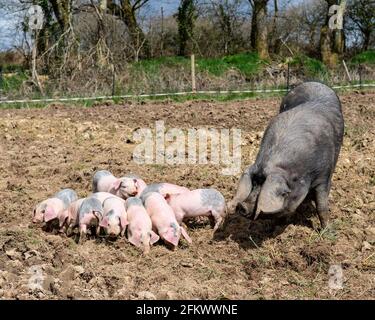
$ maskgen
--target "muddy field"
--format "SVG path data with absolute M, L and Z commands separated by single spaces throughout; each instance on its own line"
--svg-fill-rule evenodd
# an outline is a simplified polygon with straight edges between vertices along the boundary
M 263 131 L 271 117 L 277 113 L 280 98 L 224 103 L 206 101 L 177 104 L 172 102 L 97 106 L 91 108 L 60 106 L 55 105 L 44 109 L 0 110 L 0 298 L 15 299 L 288 299 L 375 299 L 375 93 L 342 95 L 346 127 L 344 143 L 335 174 L 330 199 L 332 223 L 328 230 L 320 233 L 318 221 L 310 206 L 303 206 L 291 224 L 277 225 L 270 221 L 250 222 L 240 216 L 230 215 L 223 230 L 214 236 L 208 222 L 192 223 L 187 229 L 194 242 L 189 246 L 184 240 L 174 253 L 161 244 L 156 245 L 146 257 L 123 239 L 113 242 L 91 239 L 80 247 L 71 238 L 47 233 L 31 224 L 33 205 L 64 187 L 74 188 L 83 197 L 91 191 L 91 177 L 97 169 L 107 169 L 118 175 L 132 171 L 140 175 L 148 182 L 168 181 L 192 188 L 214 187 L 220 190 L 228 200 L 233 196 L 239 176 L 221 176 L 221 166 L 209 165 L 137 165 L 132 159 L 134 130 L 141 127 L 155 127 L 155 120 L 164 120 L 167 128 L 175 127 L 186 129 L 193 127 L 229 128 L 233 127 L 242 129 L 242 169 L 255 159 Z M 329 289 L 329 270 L 332 265 L 341 265 L 343 274 L 343 288 Z

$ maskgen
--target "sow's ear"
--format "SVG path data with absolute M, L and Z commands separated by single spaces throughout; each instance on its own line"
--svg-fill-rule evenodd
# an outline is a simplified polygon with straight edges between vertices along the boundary
M 234 197 L 231 201 L 228 202 L 228 211 L 232 211 L 236 208 L 237 204 L 242 202 L 246 200 L 251 192 L 252 190 L 253 185 L 252 180 L 255 172 L 255 168 L 253 164 L 245 169 L 239 180 L 236 193 Z
M 254 220 L 258 217 L 261 212 L 268 213 L 276 213 L 282 211 L 284 207 L 284 202 L 285 198 L 290 192 L 290 190 L 285 179 L 279 176 L 269 175 L 263 185 L 260 192 L 258 200 L 256 214 Z

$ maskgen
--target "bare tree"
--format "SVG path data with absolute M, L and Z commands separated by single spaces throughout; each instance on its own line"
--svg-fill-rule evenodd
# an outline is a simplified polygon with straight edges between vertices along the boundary
M 348 15 L 350 19 L 353 23 L 356 29 L 358 29 L 362 35 L 363 38 L 362 47 L 363 50 L 369 50 L 371 37 L 374 32 L 375 26 L 375 0 L 350 0 L 348 4 Z
M 242 0 L 211 0 L 208 7 L 209 13 L 208 17 L 213 17 L 214 24 L 218 27 L 220 34 L 219 40 L 221 41 L 221 45 L 224 55 L 233 54 L 235 50 L 236 43 L 239 37 L 237 36 L 236 31 L 241 27 L 239 26 L 243 23 L 242 19 L 241 10 Z
M 107 65 L 110 53 L 110 51 L 106 43 L 105 34 L 105 29 L 104 16 L 107 10 L 107 0 L 100 0 L 99 4 L 100 5 L 96 6 L 93 0 L 91 0 L 91 4 L 95 10 L 95 13 L 97 17 L 97 41 L 96 45 L 97 59 L 97 63 L 99 67 L 103 67 Z
M 111 0 L 106 0 L 108 1 L 107 6 L 110 13 L 117 16 L 124 22 L 128 29 L 132 43 L 132 46 L 139 48 L 139 45 L 141 42 L 145 57 L 150 57 L 150 48 L 146 37 L 142 29 L 139 25 L 137 19 L 137 12 L 149 2 L 149 0 L 120 0 L 118 4 Z
M 187 54 L 187 44 L 189 40 L 193 40 L 194 23 L 196 19 L 196 8 L 194 0 L 181 0 L 177 15 L 178 29 L 178 34 L 179 56 L 183 56 Z
M 54 14 L 60 26 L 62 33 L 63 33 L 69 28 L 70 24 L 70 19 L 72 12 L 73 4 L 73 0 L 63 0 L 65 1 L 57 0 L 49 0 L 49 1 L 52 6 Z M 40 1 L 41 3 L 45 1 Z

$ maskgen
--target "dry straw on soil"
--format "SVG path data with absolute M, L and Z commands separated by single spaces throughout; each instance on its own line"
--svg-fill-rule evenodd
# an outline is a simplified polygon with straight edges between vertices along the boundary
M 226 229 L 213 238 L 209 223 L 195 223 L 188 228 L 194 244 L 182 243 L 176 252 L 172 252 L 162 245 L 155 246 L 147 257 L 143 257 L 138 251 L 123 240 L 112 243 L 96 240 L 87 241 L 83 246 L 76 245 L 73 240 L 58 235 L 48 234 L 31 225 L 32 208 L 36 203 L 64 187 L 73 187 L 82 197 L 90 191 L 92 173 L 99 169 L 110 169 L 115 175 L 133 170 L 147 181 L 168 181 L 192 188 L 213 186 L 221 191 L 228 200 L 234 193 L 238 178 L 222 176 L 217 166 L 182 166 L 172 167 L 157 165 L 137 166 L 132 160 L 132 133 L 136 128 L 153 126 L 156 120 L 165 120 L 167 127 L 234 127 L 243 129 L 243 166 L 252 162 L 256 156 L 262 133 L 271 117 L 277 113 L 279 99 L 253 100 L 227 103 L 199 102 L 178 104 L 164 103 L 111 106 L 97 106 L 90 109 L 55 105 L 45 109 L 0 110 L 0 198 L 0 298 L 40 299 L 93 298 L 107 299 L 168 298 L 228 299 L 293 298 L 309 298 L 370 299 L 375 297 L 375 166 L 374 161 L 375 143 L 375 93 L 342 95 L 346 125 L 345 141 L 334 177 L 330 200 L 333 223 L 330 229 L 320 234 L 314 229 L 319 223 L 309 207 L 301 207 L 292 224 L 276 225 L 268 221 L 258 221 L 249 226 L 249 221 L 237 216 L 231 216 L 227 222 Z M 328 270 L 331 264 L 339 264 L 343 267 L 344 282 L 343 289 L 333 291 L 328 288 Z M 30 289 L 29 284 L 33 266 L 40 266 L 42 274 L 42 289 Z

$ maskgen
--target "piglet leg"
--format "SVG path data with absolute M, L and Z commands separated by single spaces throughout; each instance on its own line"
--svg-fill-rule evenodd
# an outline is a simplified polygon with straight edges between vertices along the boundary
M 214 216 L 215 222 L 215 224 L 213 230 L 215 233 L 221 225 L 223 221 L 223 218 L 220 216 Z
M 80 233 L 79 242 L 77 243 L 82 244 L 85 242 L 86 238 L 87 230 L 87 226 L 83 224 L 84 225 L 80 225 L 79 230 L 80 228 Z

